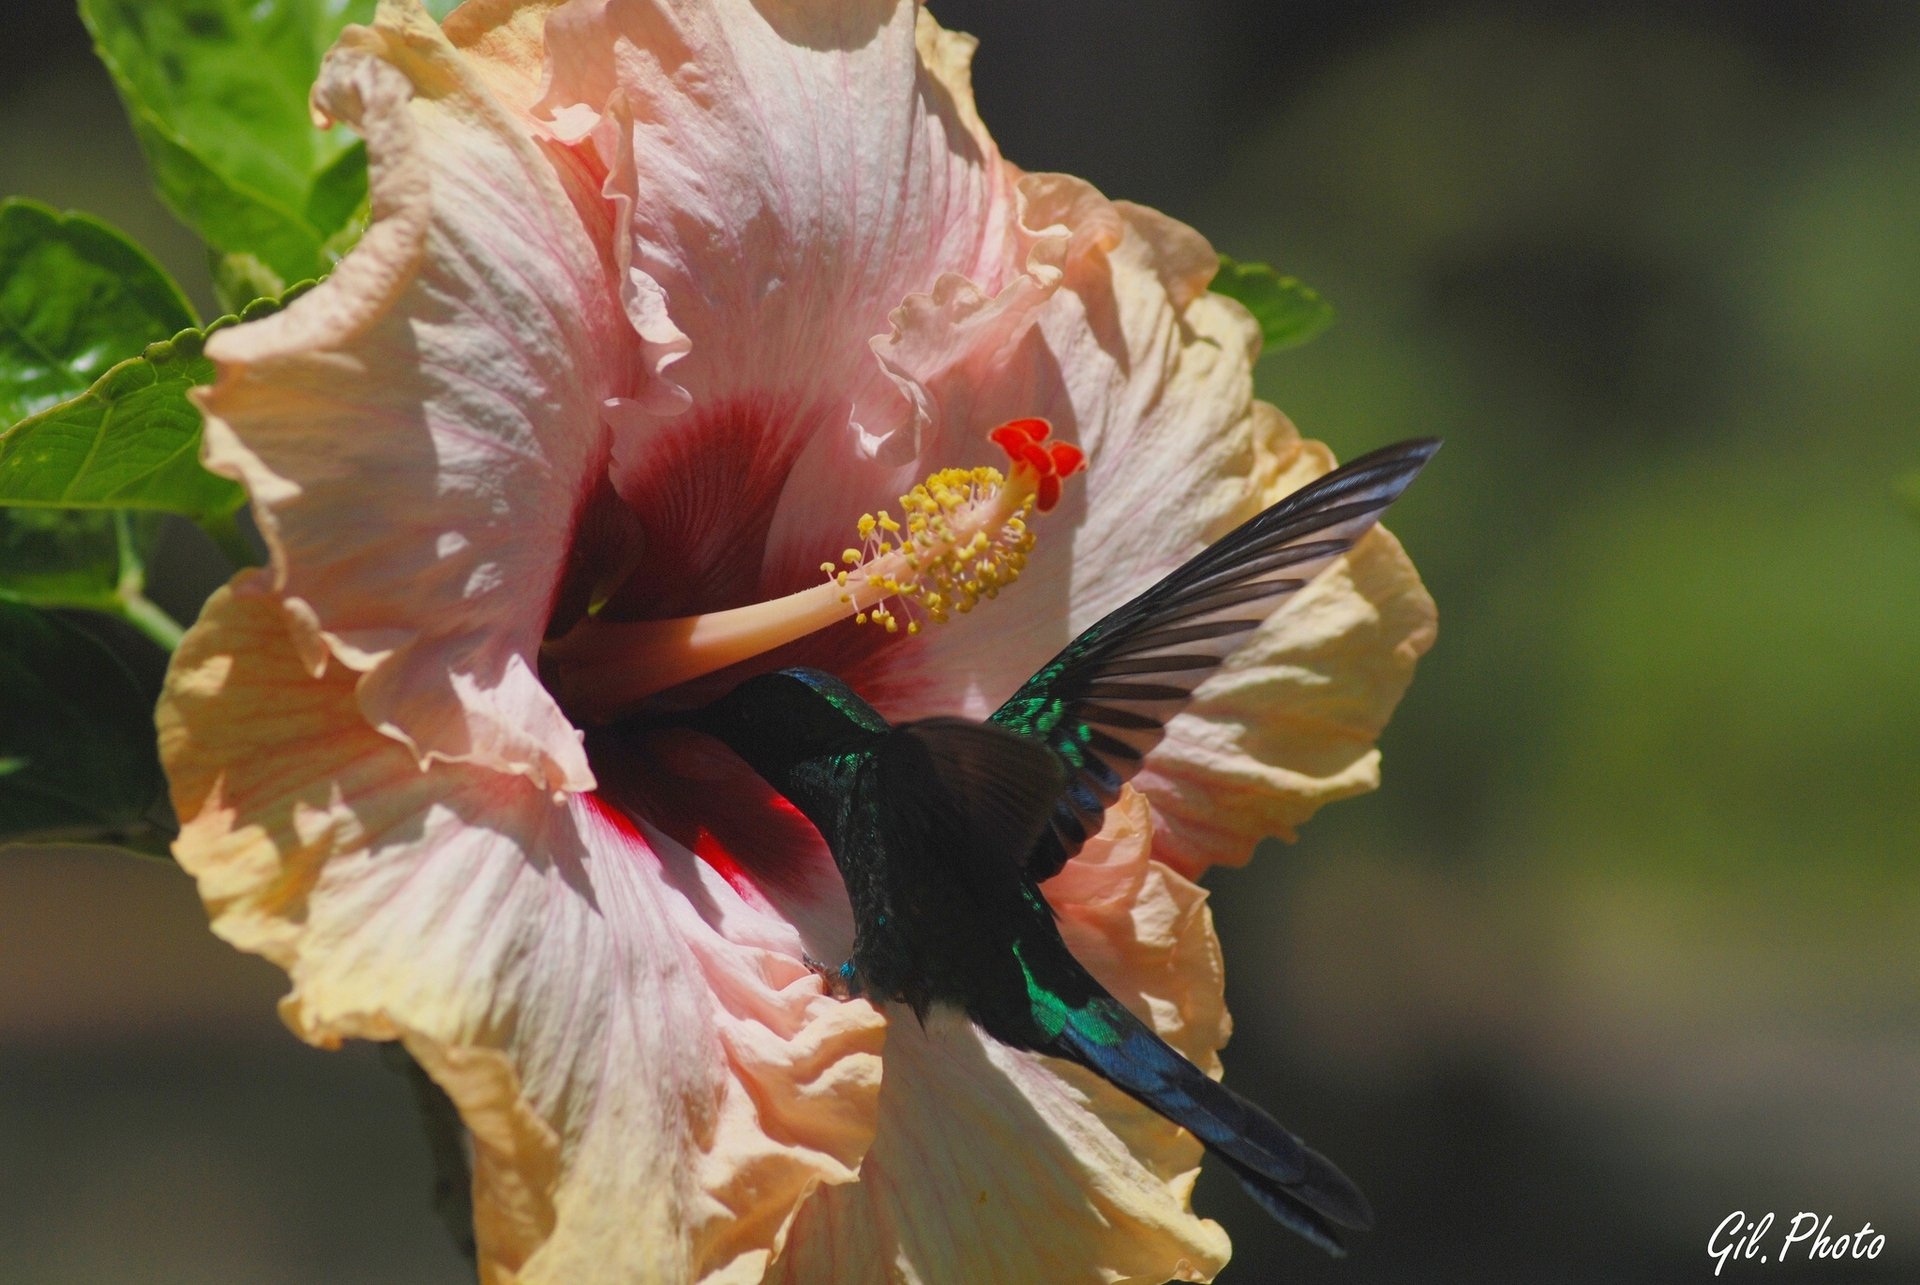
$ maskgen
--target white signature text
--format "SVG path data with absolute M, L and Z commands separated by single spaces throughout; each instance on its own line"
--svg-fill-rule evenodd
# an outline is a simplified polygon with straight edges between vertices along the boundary
M 1708 1255 L 1716 1261 L 1715 1276 L 1731 1261 L 1787 1262 L 1797 1246 L 1805 1246 L 1800 1252 L 1805 1260 L 1877 1259 L 1885 1246 L 1885 1235 L 1876 1232 L 1868 1222 L 1854 1232 L 1831 1235 L 1832 1217 L 1805 1211 L 1795 1214 L 1778 1245 L 1770 1249 L 1766 1238 L 1775 1223 L 1775 1215 L 1770 1212 L 1750 1218 L 1744 1211 L 1735 1211 L 1721 1222 L 1708 1241 Z

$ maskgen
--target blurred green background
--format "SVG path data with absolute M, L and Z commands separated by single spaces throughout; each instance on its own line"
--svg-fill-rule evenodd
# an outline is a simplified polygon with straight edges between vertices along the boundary
M 1373 0 L 950 1 L 935 13 L 984 39 L 976 70 L 983 115 L 1020 165 L 1070 171 L 1195 223 L 1226 252 L 1298 273 L 1333 299 L 1340 321 L 1319 341 L 1261 364 L 1261 392 L 1344 455 L 1412 434 L 1442 433 L 1450 445 L 1394 517 L 1442 609 L 1442 635 L 1385 738 L 1386 788 L 1323 813 L 1297 845 L 1211 879 L 1239 1033 L 1226 1055 L 1230 1078 L 1334 1156 L 1375 1199 L 1381 1226 L 1337 1264 L 1279 1233 L 1217 1172 L 1203 1177 L 1196 1203 L 1236 1236 L 1225 1283 L 1706 1280 L 1708 1235 L 1732 1210 L 1832 1213 L 1836 1233 L 1870 1220 L 1888 1241 L 1877 1263 L 1729 1265 L 1727 1280 L 1920 1281 L 1920 513 L 1898 482 L 1920 468 L 1920 7 L 1909 3 L 1386 4 Z M 274 1019 L 279 973 L 212 940 L 187 880 L 161 864 L 74 850 L 0 860 L 0 1282 L 454 1282 L 467 1277 L 428 1208 L 429 1168 L 403 1083 L 366 1050 L 307 1052 Z M 0 57 L 0 191 L 99 213 L 151 247 L 212 313 L 202 251 L 152 200 L 120 108 L 63 0 L 14 0 Z M 154 594 L 179 611 L 209 587 L 195 532 L 161 555 Z

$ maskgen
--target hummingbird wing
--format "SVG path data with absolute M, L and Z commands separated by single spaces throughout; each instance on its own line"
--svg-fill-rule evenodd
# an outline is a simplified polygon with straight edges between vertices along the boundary
M 1273 611 L 1266 601 L 1298 591 L 1361 538 L 1439 448 L 1439 439 L 1414 439 L 1367 454 L 1315 480 L 1264 510 L 1079 635 L 996 711 L 989 721 L 1046 745 L 1067 769 L 1067 784 L 1052 807 L 1049 827 L 1028 853 L 1027 871 L 1036 882 L 1052 876 L 1101 825 L 1104 813 L 1199 684 Z
M 1066 768 L 1044 746 L 992 724 L 951 717 L 937 717 L 897 725 L 873 745 L 875 785 L 884 801 L 882 847 L 894 853 L 965 849 L 969 867 L 991 872 L 998 866 L 1017 885 L 1021 868 L 1019 860 L 1049 828 L 1051 811 L 1066 783 Z

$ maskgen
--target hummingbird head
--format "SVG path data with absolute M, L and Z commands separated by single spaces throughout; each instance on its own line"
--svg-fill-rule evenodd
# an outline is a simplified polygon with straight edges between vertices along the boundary
M 707 733 L 722 741 L 777 789 L 788 784 L 792 770 L 800 763 L 854 748 L 867 736 L 887 729 L 885 721 L 844 683 L 822 670 L 794 668 L 757 675 L 708 705 L 671 718 L 674 724 Z

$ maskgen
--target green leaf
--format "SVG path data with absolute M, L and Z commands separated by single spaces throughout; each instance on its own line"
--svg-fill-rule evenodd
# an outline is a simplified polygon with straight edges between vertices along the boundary
M 308 217 L 316 226 L 333 229 L 336 237 L 341 230 L 352 232 L 352 241 L 357 241 L 359 232 L 364 230 L 369 199 L 367 156 L 364 144 L 357 142 L 316 174 L 308 205 Z
M 1895 487 L 1896 497 L 1913 516 L 1920 517 L 1920 470 L 1906 475 L 1897 481 Z
M 0 707 L 6 710 L 0 729 L 0 841 L 32 839 L 122 841 L 138 836 L 151 842 L 151 818 L 159 806 L 164 783 L 156 752 L 152 712 L 157 693 L 147 690 L 107 647 L 73 622 L 22 604 L 0 600 Z
M 81 393 L 111 365 L 199 321 L 175 284 L 146 254 L 111 227 L 86 215 L 59 212 L 37 203 L 15 199 L 0 203 L 0 424 L 8 424 Z
M 332 264 L 326 244 L 341 229 L 364 189 L 364 163 L 344 159 L 360 146 L 349 132 L 314 128 L 307 100 L 322 57 L 345 24 L 370 20 L 375 0 L 80 0 L 80 12 L 124 102 L 164 201 L 206 239 L 217 255 L 252 255 L 278 278 L 266 293 L 277 293 L 280 284 L 323 274 Z
M 0 508 L 0 594 L 35 605 L 110 610 L 115 606 L 121 575 L 120 514 L 106 510 Z
M 144 548 L 152 546 L 161 517 L 118 510 L 0 507 L 0 597 L 40 607 L 84 609 L 116 615 L 137 628 L 165 650 L 173 650 L 183 633 L 180 625 L 145 597 Z
M 1261 327 L 1264 342 L 1263 354 L 1298 346 L 1313 339 L 1330 325 L 1334 316 L 1332 308 L 1317 292 L 1295 278 L 1279 276 L 1269 265 L 1258 263 L 1239 263 L 1222 254 L 1218 273 L 1210 285 L 1211 291 L 1237 300 L 1251 312 Z
M 206 336 L 225 326 L 271 314 L 304 291 L 306 283 L 277 300 L 259 300 L 237 317 L 225 317 L 203 330 L 189 329 L 108 370 L 87 392 L 26 419 L 0 434 L 0 505 L 125 508 L 174 512 L 198 519 L 231 513 L 245 500 L 238 484 L 208 473 L 198 461 L 202 416 L 186 395 L 192 387 L 212 382 L 216 371 L 203 352 Z

